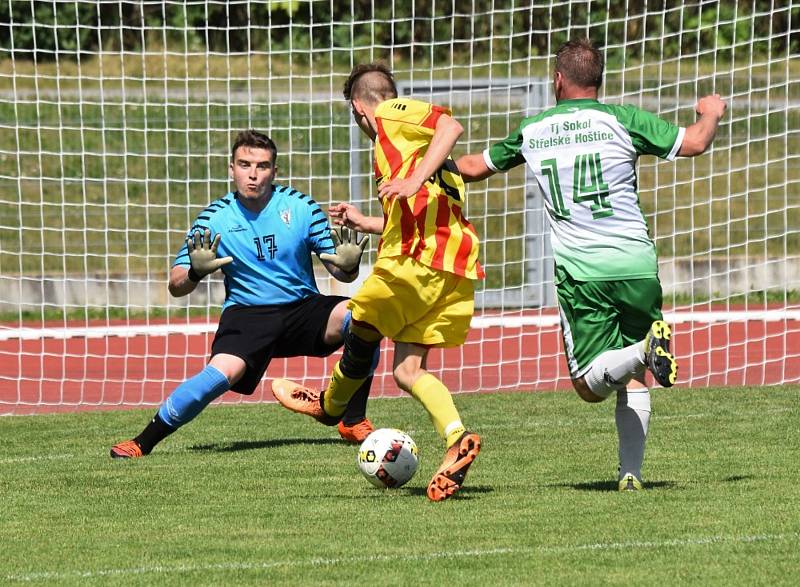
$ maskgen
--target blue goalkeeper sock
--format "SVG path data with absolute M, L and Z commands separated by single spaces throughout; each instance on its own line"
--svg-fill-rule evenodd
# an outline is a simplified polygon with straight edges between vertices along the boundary
M 163 422 L 171 428 L 176 429 L 191 421 L 212 401 L 229 389 L 230 385 L 225 375 L 211 365 L 207 365 L 204 370 L 193 377 L 185 381 L 172 392 L 158 410 L 158 415 Z

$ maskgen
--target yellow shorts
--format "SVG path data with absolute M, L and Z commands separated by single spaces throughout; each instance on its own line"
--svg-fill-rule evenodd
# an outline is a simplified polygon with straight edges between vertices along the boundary
M 409 257 L 378 258 L 371 274 L 350 301 L 349 306 L 354 320 L 366 322 L 374 327 L 384 336 L 394 341 L 412 343 L 426 346 L 451 347 L 463 344 L 468 333 L 474 309 L 474 286 L 472 280 L 447 272 L 430 268 Z

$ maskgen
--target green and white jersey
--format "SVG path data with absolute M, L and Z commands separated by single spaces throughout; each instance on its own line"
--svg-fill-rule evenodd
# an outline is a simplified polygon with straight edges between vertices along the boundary
M 642 278 L 657 275 L 656 247 L 649 235 L 646 220 L 638 202 L 636 164 L 639 154 L 650 154 L 670 160 L 675 158 L 682 142 L 685 130 L 636 107 L 601 104 L 595 99 L 563 100 L 556 106 L 538 115 L 524 119 L 516 130 L 504 140 L 492 146 L 483 153 L 486 164 L 494 171 L 505 171 L 526 162 L 535 176 L 545 198 L 551 229 L 553 250 L 556 263 L 564 268 L 576 279 L 586 281 Z

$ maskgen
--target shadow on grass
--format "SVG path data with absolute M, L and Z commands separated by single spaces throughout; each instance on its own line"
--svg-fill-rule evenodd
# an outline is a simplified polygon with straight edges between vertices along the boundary
M 610 480 L 600 481 L 580 483 L 568 483 L 550 484 L 549 487 L 560 487 L 571 488 L 580 491 L 609 491 L 613 492 L 618 491 L 617 482 Z M 679 487 L 678 483 L 671 481 L 644 481 L 644 489 L 673 489 Z M 735 475 L 724 478 L 723 481 L 727 483 L 735 483 L 750 480 L 754 478 L 752 475 Z
M 455 495 L 448 499 L 448 500 L 470 499 L 473 495 L 493 493 L 494 488 L 487 486 L 469 486 L 469 485 L 460 489 Z M 414 487 L 406 489 L 408 494 L 415 496 L 427 496 L 427 487 Z
M 733 482 L 748 481 L 756 478 L 752 475 L 733 475 L 735 476 L 730 476 L 723 479 L 724 482 Z
M 599 491 L 618 492 L 618 485 L 617 481 L 607 480 L 605 481 L 600 481 L 580 483 L 561 483 L 547 485 L 550 487 L 561 487 L 574 489 L 580 491 Z M 671 481 L 645 481 L 644 485 L 644 489 L 671 489 L 677 487 L 677 484 Z
M 256 450 L 298 445 L 339 445 L 346 446 L 342 440 L 333 438 L 283 438 L 279 439 L 256 441 L 241 441 L 226 443 L 215 443 L 191 446 L 188 450 L 197 451 L 220 452 L 233 452 L 249 450 Z
M 337 496 L 342 498 L 363 500 L 409 498 L 417 499 L 422 497 L 427 499 L 427 487 L 414 487 L 404 486 L 399 488 L 374 488 L 362 494 L 344 494 Z M 494 488 L 487 486 L 467 486 L 458 491 L 458 492 L 446 501 L 453 501 L 473 499 L 481 494 L 488 494 L 494 492 Z M 328 499 L 333 495 L 327 495 Z

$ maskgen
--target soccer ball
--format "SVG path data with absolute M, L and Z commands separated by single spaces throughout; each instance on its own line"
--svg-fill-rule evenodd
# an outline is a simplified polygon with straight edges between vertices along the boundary
M 412 438 L 401 430 L 382 428 L 374 431 L 364 440 L 359 449 L 357 457 L 357 463 L 360 471 L 374 486 L 381 488 L 396 488 L 402 486 L 412 478 L 418 468 L 418 449 Z

